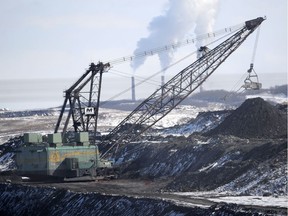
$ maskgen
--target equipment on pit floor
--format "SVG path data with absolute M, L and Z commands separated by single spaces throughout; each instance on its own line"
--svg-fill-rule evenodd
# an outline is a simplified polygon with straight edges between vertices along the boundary
M 90 145 L 88 132 L 81 132 L 70 134 L 74 136 L 74 142 L 62 143 L 62 138 L 60 133 L 48 134 L 46 137 L 36 133 L 28 133 L 24 134 L 24 146 L 16 151 L 16 159 L 18 171 L 19 174 L 35 178 L 51 176 L 62 178 L 88 177 L 86 179 L 94 179 L 99 176 L 115 177 L 116 170 L 112 166 L 112 162 L 100 158 L 99 150 L 97 145 Z
M 206 47 L 202 47 L 200 51 L 203 51 L 200 58 L 185 68 L 176 75 L 144 101 L 121 122 L 106 136 L 104 140 L 97 140 L 97 123 L 102 77 L 103 72 L 114 62 L 119 63 L 120 59 L 104 64 L 100 62 L 96 65 L 92 63 L 86 73 L 65 92 L 65 98 L 63 106 L 53 134 L 44 139 L 39 135 L 24 135 L 25 145 L 17 150 L 16 155 L 16 163 L 20 174 L 28 176 L 39 175 L 69 178 L 77 178 L 85 176 L 89 176 L 93 178 L 99 175 L 104 175 L 114 168 L 112 161 L 106 160 L 116 152 L 120 144 L 126 143 L 136 139 L 171 111 L 201 85 L 247 38 L 265 19 L 260 17 L 255 19 L 247 21 L 237 32 L 211 50 Z M 70 109 L 69 110 L 66 120 L 61 124 L 66 109 Z M 134 57 L 125 57 L 121 61 L 133 60 Z M 73 131 L 68 130 L 68 126 L 71 119 Z M 89 90 L 84 92 L 84 88 L 89 83 Z M 62 133 L 59 133 L 61 126 L 63 126 Z M 96 101 L 92 98 L 97 94 Z M 101 155 L 98 150 L 98 146 L 102 153 Z M 164 50 L 159 48 L 159 52 Z

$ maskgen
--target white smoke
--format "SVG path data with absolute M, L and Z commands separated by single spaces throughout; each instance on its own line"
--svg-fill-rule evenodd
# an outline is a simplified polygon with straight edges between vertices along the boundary
M 187 34 L 193 30 L 196 35 L 211 32 L 213 28 L 214 23 L 219 0 L 169 0 L 168 7 L 164 14 L 153 18 L 149 24 L 148 29 L 150 33 L 147 38 L 141 38 L 137 43 L 137 47 L 134 52 L 135 55 L 153 48 L 164 46 L 168 44 L 175 43 L 182 41 Z M 171 62 L 173 58 L 173 54 L 172 50 L 167 52 L 159 53 L 158 55 L 162 69 L 166 68 Z M 145 62 L 146 58 L 141 58 L 136 60 L 132 61 L 131 66 L 134 70 L 134 71 Z M 198 48 L 202 45 L 200 41 L 196 43 L 196 47 Z

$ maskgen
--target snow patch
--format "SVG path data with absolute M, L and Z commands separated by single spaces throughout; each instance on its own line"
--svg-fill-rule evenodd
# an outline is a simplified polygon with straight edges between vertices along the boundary
M 11 170 L 15 169 L 15 163 L 13 157 L 14 157 L 14 153 L 7 153 L 3 155 L 0 158 L 0 172 Z
M 287 206 L 288 201 L 288 197 L 273 197 L 253 196 L 237 196 L 235 197 L 229 196 L 226 197 L 210 198 L 208 200 L 216 202 L 221 202 L 232 203 L 237 204 L 254 206 L 277 207 L 281 207 L 286 208 Z
M 280 104 L 284 103 L 288 103 L 288 99 L 286 95 L 282 94 L 278 94 L 274 95 L 266 92 L 261 94 L 255 95 L 247 95 L 246 98 L 247 99 L 255 98 L 260 97 L 264 99 L 265 101 L 269 101 L 275 103 L 280 103 Z
M 169 135 L 178 136 L 183 136 L 187 137 L 192 134 L 196 132 L 206 132 L 214 128 L 220 124 L 225 118 L 226 116 L 230 114 L 230 111 L 223 110 L 223 111 L 204 112 L 198 113 L 197 117 L 196 118 L 180 124 L 181 123 L 175 124 L 177 125 L 166 129 L 165 129 L 158 134 L 162 135 L 167 136 Z
M 209 200 L 213 202 L 220 203 L 220 202 L 231 203 L 242 205 L 256 206 L 277 207 L 287 207 L 288 200 L 288 196 L 280 196 L 276 197 L 270 196 L 264 197 L 266 196 L 235 196 L 231 195 L 227 192 L 221 192 L 221 193 L 214 191 L 208 191 L 204 192 L 182 192 L 172 193 L 176 195 L 188 197 L 192 199 L 195 198 L 200 199 Z

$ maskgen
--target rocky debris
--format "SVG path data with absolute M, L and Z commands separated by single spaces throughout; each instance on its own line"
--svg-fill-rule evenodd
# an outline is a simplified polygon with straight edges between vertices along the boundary
M 178 205 L 161 199 L 157 199 L 139 198 L 115 195 L 114 196 L 95 193 L 77 193 L 65 190 L 45 187 L 39 187 L 25 186 L 14 184 L 0 184 L 0 215 L 12 216 L 29 215 L 33 216 L 39 215 L 44 216 L 49 215 L 53 216 L 64 215 L 98 215 L 102 216 L 115 215 L 121 216 L 136 215 L 142 216 L 151 215 L 182 215 L 180 216 L 191 215 L 199 216 L 206 215 L 240 215 L 238 216 L 247 215 L 286 215 L 287 212 L 283 209 L 267 209 L 259 207 L 247 207 L 234 204 L 221 203 L 213 205 L 208 208 L 203 208 L 190 206 L 183 203 Z
M 137 178 L 152 179 L 169 178 L 174 179 L 170 184 L 163 188 L 166 191 L 201 191 L 216 190 L 220 192 L 225 191 L 229 191 L 233 194 L 237 194 L 262 195 L 266 193 L 277 195 L 287 195 L 287 145 L 287 139 L 249 139 L 243 139 L 231 136 L 218 136 L 211 138 L 195 134 L 188 137 L 177 137 L 169 136 L 165 138 L 161 137 L 157 140 L 127 144 L 119 149 L 116 159 L 116 163 L 121 166 L 122 173 L 120 178 Z M 15 169 L 13 157 L 9 152 L 21 145 L 22 141 L 20 136 L 0 146 L 0 167 L 3 166 L 1 172 Z
M 11 152 L 4 154 L 1 156 L 0 157 L 0 172 L 13 170 L 17 168 L 16 167 L 14 157 L 15 156 L 14 153 L 9 153 Z
M 121 163 L 123 169 L 122 178 L 145 178 L 152 179 L 165 177 L 175 179 L 163 189 L 166 191 L 206 191 L 219 189 L 221 191 L 228 190 L 235 194 L 241 194 L 262 195 L 267 192 L 278 195 L 287 194 L 287 180 L 285 173 L 287 173 L 286 161 L 287 161 L 287 139 L 269 140 L 251 140 L 243 139 L 231 136 L 220 136 L 212 138 L 202 137 L 198 135 L 194 135 L 187 138 L 183 137 L 173 138 L 167 137 L 167 142 L 156 142 L 138 143 L 127 145 L 119 152 L 118 159 Z
M 204 215 L 208 215 L 212 210 L 202 209 L 198 207 L 192 208 L 180 206 L 161 200 L 141 198 L 136 198 L 121 196 L 117 196 L 103 195 L 95 193 L 76 193 L 59 189 L 36 187 L 32 187 L 10 184 L 0 184 L 0 215 L 39 215 L 43 216 L 47 215 L 51 216 L 55 215 L 100 215 L 104 216 L 113 215 L 140 215 Z
M 209 208 L 214 212 L 210 215 L 220 216 L 233 215 L 240 216 L 249 215 L 253 216 L 272 215 L 287 215 L 287 210 L 282 209 L 278 209 L 272 210 L 266 209 L 256 208 L 241 206 L 234 204 L 220 203 L 212 206 Z
M 226 135 L 231 135 L 244 138 L 280 138 L 278 137 L 287 138 L 287 115 L 285 115 L 274 106 L 265 101 L 261 98 L 255 98 L 251 99 L 248 99 L 239 107 L 228 116 L 226 118 L 220 125 L 206 134 L 207 136 L 219 134 Z
M 288 109 L 288 104 L 287 103 L 283 103 L 281 104 L 276 104 L 277 109 L 278 109 L 284 113 L 282 114 L 286 114 L 286 116 L 288 111 L 287 107 Z
M 4 172 L 16 169 L 16 167 L 14 157 L 15 156 L 14 151 L 23 144 L 23 140 L 21 136 L 16 137 L 12 138 L 11 138 L 5 143 L 1 145 L 0 146 L 0 176 L 2 172 Z
M 228 191 L 232 192 L 234 194 L 263 195 L 267 192 L 274 195 L 287 195 L 287 168 L 286 164 L 287 158 L 287 141 L 279 141 L 274 143 L 270 142 L 258 143 L 250 140 L 248 143 L 239 141 L 235 147 L 234 140 L 223 139 L 218 145 L 222 151 L 226 148 L 225 154 L 220 155 L 206 165 L 202 168 L 195 171 L 190 169 L 175 178 L 176 179 L 166 187 L 167 190 L 186 191 L 197 191 L 218 190 L 219 192 Z M 226 142 L 232 142 L 227 145 Z M 210 157 L 214 155 L 206 155 Z M 243 145 L 240 147 L 236 146 Z
M 129 130 L 132 128 L 134 129 L 130 132 L 132 133 L 136 133 L 143 130 L 144 128 L 145 130 L 145 126 L 144 126 L 140 124 L 137 124 L 127 123 L 123 125 L 122 125 L 120 129 L 119 128 L 119 132 L 120 132 L 124 131 Z
M 12 152 L 16 149 L 22 145 L 23 145 L 23 136 L 18 136 L 16 137 L 10 138 L 8 141 L 0 145 L 0 157 L 5 154 L 7 153 L 11 153 Z

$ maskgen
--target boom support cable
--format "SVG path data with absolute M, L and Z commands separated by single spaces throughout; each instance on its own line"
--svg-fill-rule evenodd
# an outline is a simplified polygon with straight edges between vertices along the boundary
M 181 62 L 190 57 L 198 52 L 199 51 L 195 51 L 191 53 L 175 62 L 155 73 L 139 82 L 135 84 L 135 87 L 139 86 L 144 83 L 158 75 L 162 73 L 168 69 L 171 68 Z M 233 34 L 237 31 L 239 30 L 239 25 L 236 26 L 228 28 L 225 28 L 225 32 L 228 32 L 225 35 L 211 42 L 206 44 L 206 46 L 209 46 Z M 104 105 L 115 99 L 128 92 L 131 90 L 131 87 L 130 87 L 126 89 L 113 96 L 106 100 L 102 102 L 100 102 L 100 105 Z M 115 69 L 111 69 L 109 70 L 113 70 Z M 240 26 L 243 27 L 243 26 L 244 25 Z M 218 32 L 220 32 L 219 30 Z
M 109 62 L 111 66 L 118 64 L 120 64 L 126 62 L 130 62 L 135 60 L 139 58 L 145 58 L 163 52 L 171 51 L 177 49 L 177 48 L 189 45 L 194 44 L 198 41 L 207 40 L 205 39 L 218 37 L 226 33 L 234 32 L 238 30 L 242 27 L 243 27 L 243 23 L 241 24 L 240 24 L 212 32 L 199 35 L 198 35 L 194 38 L 189 38 L 179 42 L 173 43 L 159 47 L 144 51 L 135 53 L 136 54 L 132 55 L 125 56 L 107 61 Z
M 109 152 L 113 149 L 118 149 L 119 145 L 134 140 L 164 117 L 186 98 L 202 84 L 225 60 L 229 57 L 264 20 L 261 16 L 253 20 L 246 21 L 243 27 L 229 38 L 214 48 L 207 52 L 194 62 L 181 71 L 144 101 L 110 132 L 104 141 L 102 141 L 101 146 L 103 151 L 102 158 L 110 154 Z M 141 124 L 141 130 L 136 128 Z M 123 127 L 128 124 L 128 127 Z

